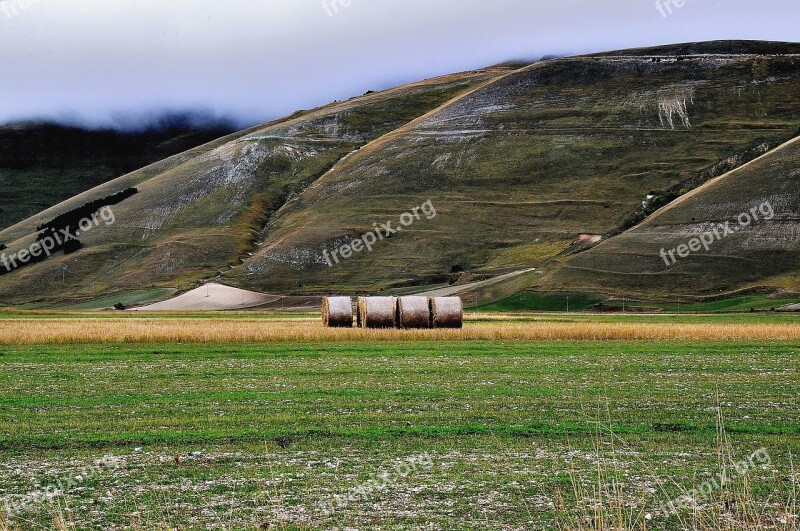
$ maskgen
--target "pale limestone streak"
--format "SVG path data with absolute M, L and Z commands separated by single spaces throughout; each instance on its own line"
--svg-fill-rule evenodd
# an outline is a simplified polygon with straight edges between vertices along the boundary
M 677 93 L 671 96 L 661 98 L 658 103 L 659 117 L 660 122 L 663 128 L 667 125 L 674 130 L 676 126 L 676 122 L 674 116 L 676 115 L 683 127 L 687 129 L 691 129 L 691 124 L 688 111 L 688 104 L 693 104 L 693 91 L 685 91 L 687 92 Z

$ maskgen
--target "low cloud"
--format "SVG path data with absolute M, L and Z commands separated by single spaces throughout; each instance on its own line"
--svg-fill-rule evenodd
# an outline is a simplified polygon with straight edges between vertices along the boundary
M 0 51 L 4 82 L 0 98 L 0 123 L 34 119 L 124 129 L 147 127 L 153 117 L 177 110 L 228 119 L 240 126 L 251 125 L 353 96 L 433 76 L 482 67 L 517 58 L 535 59 L 551 53 L 572 54 L 657 44 L 727 38 L 798 41 L 800 5 L 792 0 L 764 0 L 756 9 L 751 1 L 695 0 L 690 7 L 663 19 L 650 3 L 637 0 L 578 4 L 561 0 L 497 0 L 406 0 L 329 0 L 207 0 L 115 0 L 0 0 Z

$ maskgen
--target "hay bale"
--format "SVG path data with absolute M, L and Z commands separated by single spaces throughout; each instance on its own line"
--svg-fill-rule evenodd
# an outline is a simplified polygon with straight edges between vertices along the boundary
M 362 328 L 394 328 L 396 325 L 396 301 L 395 297 L 360 297 L 358 300 L 358 326 Z
M 350 297 L 324 297 L 322 301 L 322 317 L 324 325 L 331 328 L 352 328 L 353 324 L 353 312 L 352 301 Z
M 429 301 L 426 297 L 416 296 L 408 296 L 404 297 L 399 297 L 397 301 L 397 321 L 398 327 L 405 329 L 417 329 L 430 328 L 430 310 Z
M 462 300 L 458 297 L 436 297 L 430 299 L 430 304 L 431 326 L 434 328 L 463 328 L 463 305 Z

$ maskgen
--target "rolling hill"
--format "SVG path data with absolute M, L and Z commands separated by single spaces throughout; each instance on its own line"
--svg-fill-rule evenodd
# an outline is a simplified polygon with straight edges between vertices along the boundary
M 677 295 L 707 297 L 744 289 L 753 290 L 767 286 L 795 291 L 800 283 L 800 137 L 751 162 L 712 181 L 662 208 L 638 226 L 566 261 L 541 284 L 560 289 L 601 292 L 666 300 Z
M 0 276 L 0 301 L 8 304 L 99 297 L 111 293 L 164 288 L 190 289 L 207 280 L 258 292 L 305 295 L 329 292 L 376 293 L 454 282 L 467 282 L 535 266 L 539 271 L 524 276 L 528 287 L 545 290 L 565 289 L 614 294 L 647 291 L 688 296 L 741 289 L 765 282 L 788 289 L 800 289 L 792 238 L 769 237 L 777 225 L 763 226 L 756 253 L 783 253 L 779 268 L 741 271 L 748 241 L 721 254 L 705 285 L 703 269 L 691 260 L 674 267 L 663 282 L 651 282 L 652 247 L 632 251 L 641 258 L 629 261 L 624 251 L 631 242 L 679 241 L 666 235 L 689 214 L 667 222 L 664 206 L 678 199 L 674 215 L 696 202 L 695 210 L 727 215 L 731 212 L 714 206 L 721 196 L 707 192 L 773 160 L 791 168 L 793 145 L 780 147 L 800 134 L 800 44 L 717 41 L 549 60 L 526 66 L 508 65 L 438 78 L 334 104 L 241 132 L 124 176 L 48 210 L 0 233 L 10 252 L 33 244 L 37 226 L 84 204 L 136 186 L 138 193 L 113 206 L 116 222 L 81 236 L 82 248 Z M 765 196 L 787 207 L 783 219 L 791 223 L 794 180 L 780 172 L 758 179 L 761 188 L 742 186 L 727 191 L 732 210 Z M 362 251 L 332 263 L 328 256 L 370 231 L 379 236 L 371 252 Z M 425 204 L 434 216 L 420 216 L 398 232 L 374 230 L 390 220 L 396 228 L 407 213 Z M 602 253 L 612 254 L 620 265 L 608 266 Z M 526 288 L 517 278 L 513 290 Z
M 0 276 L 0 303 L 9 304 L 42 301 L 74 302 L 104 294 L 172 287 L 186 288 L 241 263 L 258 242 L 271 213 L 293 199 L 340 160 L 372 140 L 445 103 L 457 95 L 508 71 L 513 67 L 505 66 L 428 80 L 307 111 L 234 134 L 164 160 L 90 190 L 0 232 L 0 240 L 9 247 L 4 251 L 10 256 L 35 244 L 39 227 L 58 216 L 135 187 L 136 194 L 113 206 L 115 222 L 111 225 L 102 224 L 80 236 L 81 248 L 69 254 L 56 254 L 46 260 Z
M 545 265 L 559 254 L 576 250 L 576 239 L 591 243 L 614 235 L 638 219 L 647 196 L 666 197 L 688 190 L 773 148 L 798 134 L 800 115 L 796 93 L 800 76 L 798 56 L 742 54 L 743 44 L 730 45 L 736 53 L 726 54 L 727 44 L 702 45 L 703 54 L 682 55 L 671 48 L 654 49 L 643 55 L 618 53 L 541 62 L 512 72 L 377 140 L 333 168 L 312 187 L 273 216 L 268 235 L 259 252 L 222 277 L 230 283 L 263 290 L 377 291 L 444 280 L 453 272 L 495 274 L 522 267 Z M 322 254 L 370 230 L 375 221 L 396 220 L 404 212 L 429 199 L 437 207 L 436 219 L 417 222 L 374 250 L 329 267 Z

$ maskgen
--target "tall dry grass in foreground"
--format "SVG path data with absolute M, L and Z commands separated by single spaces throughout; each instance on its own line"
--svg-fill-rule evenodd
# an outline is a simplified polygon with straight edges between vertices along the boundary
M 463 330 L 370 330 L 325 328 L 318 319 L 277 318 L 273 319 L 222 318 L 192 319 L 170 318 L 47 318 L 0 320 L 0 344 L 13 345 L 129 342 L 134 343 L 223 342 L 334 341 L 366 340 L 375 341 L 466 340 L 690 340 L 745 341 L 800 340 L 800 326 L 792 324 L 743 323 L 729 324 L 683 323 L 520 322 L 467 322 Z
M 708 498 L 699 500 L 688 508 L 664 514 L 652 501 L 627 491 L 624 486 L 628 479 L 623 471 L 624 456 L 618 455 L 617 447 L 630 447 L 609 429 L 595 434 L 594 459 L 596 463 L 595 478 L 590 482 L 584 481 L 580 473 L 571 466 L 570 473 L 573 503 L 567 503 L 561 494 L 557 494 L 555 529 L 559 531 L 645 531 L 665 528 L 698 531 L 739 531 L 764 530 L 800 531 L 800 519 L 795 479 L 796 473 L 791 453 L 788 474 L 792 487 L 787 491 L 779 487 L 766 501 L 757 499 L 753 492 L 749 472 L 736 474 L 737 454 L 725 429 L 721 408 L 717 407 L 717 455 L 716 470 L 708 472 L 722 472 L 731 480 L 708 493 Z M 691 490 L 698 485 L 688 488 L 671 480 L 682 496 L 693 500 Z M 654 495 L 665 503 L 676 498 L 660 487 Z M 698 484 L 706 479 L 695 479 Z

